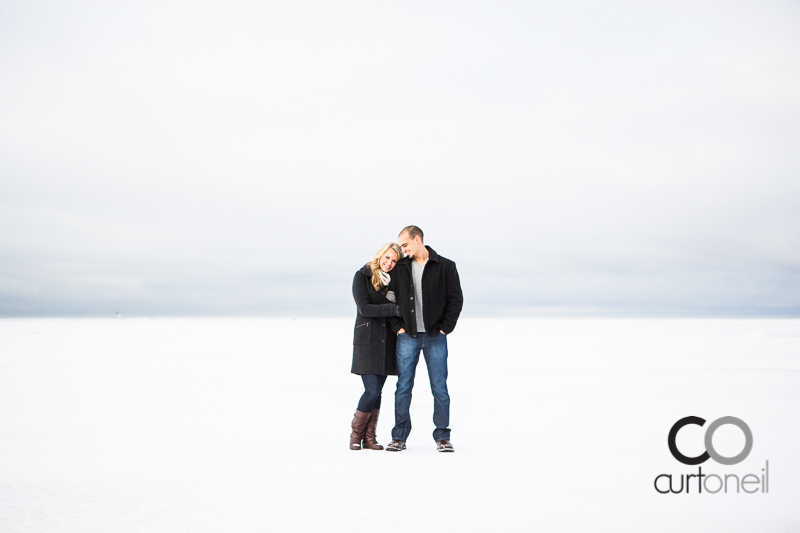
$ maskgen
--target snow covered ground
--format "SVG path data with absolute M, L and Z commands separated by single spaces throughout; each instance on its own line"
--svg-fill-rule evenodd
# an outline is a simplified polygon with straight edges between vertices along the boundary
M 425 531 L 666 531 L 739 532 L 800 531 L 800 319 L 477 319 L 463 318 L 450 340 L 451 425 L 455 454 L 437 454 L 432 438 L 432 402 L 423 361 L 420 365 L 412 408 L 414 427 L 404 453 L 348 450 L 349 424 L 362 387 L 359 378 L 350 374 L 352 319 L 0 319 L 0 531 L 114 532 Z M 676 462 L 667 449 L 667 435 L 674 422 L 691 414 L 711 421 L 730 414 L 747 422 L 755 440 L 750 456 L 737 466 L 703 463 L 703 473 L 759 473 L 768 459 L 770 468 L 769 494 L 658 494 L 652 485 L 657 474 L 693 474 L 698 469 Z M 745 439 L 735 426 L 724 426 L 715 434 L 714 447 L 724 455 L 737 455 Z M 383 445 L 390 440 L 395 379 L 387 380 L 378 436 Z M 701 454 L 704 428 L 689 425 L 679 433 L 678 446 L 687 455 Z

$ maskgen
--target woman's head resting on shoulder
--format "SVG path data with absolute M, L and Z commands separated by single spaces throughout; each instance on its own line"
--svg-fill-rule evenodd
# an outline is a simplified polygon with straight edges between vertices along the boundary
M 367 265 L 372 272 L 372 284 L 376 290 L 380 290 L 381 286 L 384 285 L 380 272 L 387 273 L 391 271 L 402 256 L 402 251 L 399 245 L 395 243 L 386 243 L 381 248 Z
M 382 248 L 374 257 L 372 261 L 377 261 L 379 266 L 383 272 L 390 272 L 402 256 L 401 250 L 398 244 L 392 243 L 387 243 Z

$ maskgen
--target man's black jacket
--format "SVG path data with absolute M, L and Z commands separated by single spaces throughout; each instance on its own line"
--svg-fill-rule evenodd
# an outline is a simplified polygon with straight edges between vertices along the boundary
M 463 297 L 455 262 L 438 255 L 432 248 L 426 246 L 430 256 L 422 274 L 422 306 L 424 323 L 427 334 L 437 335 L 441 329 L 447 335 L 454 330 L 463 305 Z M 391 273 L 390 289 L 394 290 L 401 317 L 388 319 L 395 334 L 402 327 L 413 337 L 418 335 L 414 297 L 415 295 L 411 265 L 413 259 L 406 257 L 399 261 Z

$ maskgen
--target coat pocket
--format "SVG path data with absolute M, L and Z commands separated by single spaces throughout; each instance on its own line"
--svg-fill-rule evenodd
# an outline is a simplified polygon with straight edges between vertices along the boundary
M 353 345 L 368 345 L 370 342 L 370 331 L 371 327 L 369 321 L 365 321 L 367 322 L 357 323 L 355 327 Z

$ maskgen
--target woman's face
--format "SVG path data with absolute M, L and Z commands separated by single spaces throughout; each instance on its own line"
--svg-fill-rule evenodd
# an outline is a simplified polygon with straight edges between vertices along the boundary
M 388 248 L 383 254 L 381 258 L 379 263 L 381 268 L 384 272 L 388 272 L 392 270 L 396 264 L 399 258 L 393 248 Z

